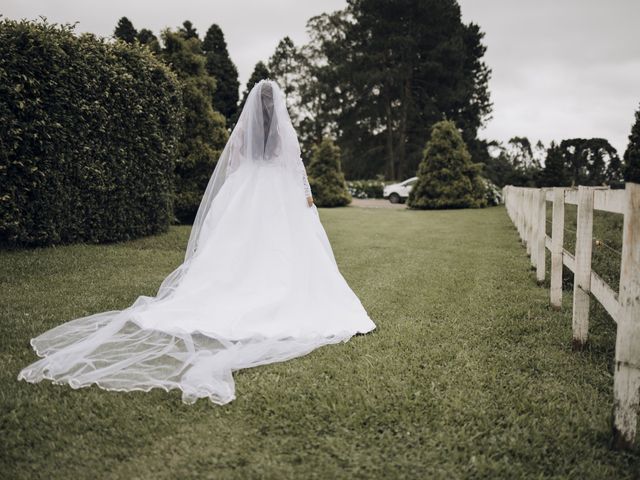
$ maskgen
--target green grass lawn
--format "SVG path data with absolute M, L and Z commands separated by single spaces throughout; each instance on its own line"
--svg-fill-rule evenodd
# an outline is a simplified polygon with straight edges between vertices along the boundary
M 303 358 L 236 373 L 238 399 L 223 407 L 201 400 L 193 406 L 182 405 L 179 392 L 114 393 L 92 388 L 77 390 L 48 383 L 34 385 L 15 381 L 19 370 L 35 359 L 28 339 L 62 322 L 96 312 L 126 307 L 140 294 L 153 295 L 164 276 L 180 263 L 190 229 L 175 227 L 166 235 L 107 246 L 75 246 L 0 253 L 0 362 L 0 478 L 333 478 L 519 478 L 524 477 L 639 478 L 640 448 L 630 453 L 611 452 L 608 447 L 612 398 L 612 364 L 616 325 L 595 305 L 588 350 L 571 353 L 570 292 L 565 295 L 565 310 L 555 313 L 548 308 L 548 290 L 537 286 L 525 253 L 504 210 L 414 212 L 401 210 L 347 208 L 320 211 L 341 270 L 379 328 L 371 334 L 357 337 L 348 343 L 324 347 Z

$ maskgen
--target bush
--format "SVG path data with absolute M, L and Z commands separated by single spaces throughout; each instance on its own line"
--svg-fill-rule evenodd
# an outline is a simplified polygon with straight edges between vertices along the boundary
M 352 197 L 363 199 L 372 198 L 383 198 L 383 190 L 385 185 L 382 180 L 355 180 L 353 181 L 347 181 L 347 187 L 349 192 Z
M 5 245 L 35 246 L 83 241 L 102 242 L 124 240 L 167 230 L 172 215 L 173 158 L 181 127 L 182 117 L 180 87 L 174 75 L 145 48 L 120 42 L 107 43 L 91 35 L 74 36 L 71 26 L 60 26 L 37 22 L 3 20 L 0 24 L 0 159 L 0 242 Z
M 503 203 L 503 197 L 502 190 L 496 185 L 491 181 L 485 178 L 481 177 L 481 181 L 484 187 L 485 191 L 485 196 L 486 204 L 490 206 L 495 206 L 499 205 Z
M 424 151 L 424 158 L 418 169 L 418 179 L 409 196 L 408 202 L 409 208 L 424 209 L 461 208 L 477 208 L 486 206 L 485 188 L 479 175 L 480 166 L 471 162 L 471 157 L 461 136 L 454 123 L 450 121 L 441 121 L 434 125 L 430 139 Z
M 341 170 L 340 151 L 338 147 L 329 139 L 325 139 L 318 145 L 313 148 L 312 158 L 308 170 L 309 181 L 312 191 L 315 204 L 321 207 L 332 207 L 345 206 L 351 202 L 351 196 L 347 190 L 344 176 Z

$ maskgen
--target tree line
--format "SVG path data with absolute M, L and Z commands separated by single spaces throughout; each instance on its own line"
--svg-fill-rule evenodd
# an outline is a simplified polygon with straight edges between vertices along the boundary
M 257 63 L 243 93 L 243 98 L 238 98 L 238 72 L 229 56 L 220 26 L 212 25 L 201 40 L 189 20 L 177 31 L 163 31 L 159 39 L 147 29 L 137 30 L 126 17 L 120 19 L 114 33 L 117 38 L 146 45 L 162 58 L 167 59 L 179 73 L 185 70 L 184 62 L 179 62 L 167 41 L 179 37 L 190 46 L 188 50 L 204 59 L 204 74 L 216 80 L 216 88 L 210 96 L 212 107 L 226 118 L 226 127 L 232 127 L 251 87 L 262 78 L 270 78 L 278 82 L 285 94 L 292 120 L 300 138 L 304 160 L 310 159 L 313 147 L 327 137 L 335 139 L 342 153 L 342 164 L 347 177 L 372 178 L 380 174 L 390 179 L 412 175 L 416 170 L 432 125 L 445 117 L 455 122 L 472 152 L 477 146 L 477 131 L 491 111 L 488 86 L 490 71 L 483 59 L 485 48 L 482 42 L 483 34 L 477 24 L 463 24 L 459 6 L 455 0 L 405 0 L 398 2 L 383 0 L 350 0 L 345 9 L 311 18 L 307 24 L 310 42 L 297 46 L 288 36 L 282 39 L 269 59 Z M 201 73 L 190 71 L 191 76 Z
M 487 154 L 483 164 L 485 176 L 499 186 L 509 185 L 533 187 L 542 187 L 587 185 L 591 186 L 606 185 L 614 187 L 622 187 L 625 175 L 625 164 L 614 147 L 605 138 L 573 138 L 551 143 L 547 148 L 540 140 L 534 144 L 526 137 L 514 137 L 504 144 L 497 142 L 487 142 Z
M 231 59 L 221 27 L 213 23 L 202 37 L 190 21 L 157 34 L 146 28 L 137 29 L 125 16 L 118 21 L 113 35 L 121 41 L 107 42 L 90 34 L 76 35 L 71 26 L 2 20 L 0 27 L 0 95 L 3 122 L 0 134 L 0 244 L 42 245 L 80 241 L 112 241 L 162 231 L 173 221 L 190 222 L 196 212 L 207 183 L 251 88 L 263 78 L 275 79 L 283 89 L 319 206 L 338 206 L 350 202 L 344 179 L 421 177 L 408 204 L 415 208 L 477 207 L 494 203 L 496 185 L 560 186 L 571 185 L 621 185 L 623 181 L 640 182 L 640 108 L 623 157 L 604 138 L 568 139 L 546 146 L 518 136 L 503 144 L 478 139 L 478 130 L 492 113 L 488 85 L 490 70 L 484 61 L 483 33 L 477 25 L 463 23 L 456 0 L 349 0 L 345 9 L 311 18 L 307 24 L 309 42 L 299 46 L 285 36 L 268 59 L 257 63 L 241 95 L 237 69 Z
M 270 78 L 278 82 L 286 95 L 287 105 L 300 140 L 305 162 L 312 157 L 314 147 L 327 138 L 334 139 L 341 152 L 341 165 L 347 178 L 371 178 L 402 179 L 415 174 L 423 157 L 426 140 L 430 138 L 434 125 L 443 120 L 454 122 L 474 163 L 478 165 L 480 175 L 499 187 L 507 184 L 531 186 L 606 185 L 619 186 L 624 180 L 625 161 L 605 138 L 572 138 L 545 146 L 540 141 L 534 144 L 526 137 L 515 137 L 504 144 L 478 139 L 478 131 L 488 119 L 492 109 L 488 83 L 492 72 L 484 60 L 484 34 L 477 24 L 462 22 L 460 8 L 456 0 L 349 0 L 343 10 L 316 16 L 307 21 L 308 43 L 298 46 L 288 37 L 283 37 L 268 60 L 258 61 L 240 97 L 237 69 L 230 58 L 222 30 L 214 23 L 201 39 L 189 20 L 178 31 L 161 33 L 161 42 L 147 29 L 136 31 L 130 21 L 123 17 L 115 30 L 115 36 L 125 41 L 145 44 L 179 71 L 184 70 L 184 53 L 168 51 L 167 40 L 178 37 L 190 45 L 190 52 L 202 58 L 204 69 L 190 72 L 190 76 L 206 75 L 216 83 L 208 94 L 212 108 L 224 117 L 227 129 L 232 128 L 251 88 L 261 79 Z M 204 155 L 203 164 L 210 168 L 215 160 Z M 205 167 L 200 184 L 205 182 Z

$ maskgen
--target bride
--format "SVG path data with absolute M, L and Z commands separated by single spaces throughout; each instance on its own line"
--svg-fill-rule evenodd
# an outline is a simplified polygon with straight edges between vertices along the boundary
M 233 371 L 302 356 L 323 345 L 347 341 L 353 334 L 370 332 L 375 326 L 339 271 L 312 198 L 297 139 L 286 108 L 283 94 L 274 81 L 262 80 L 251 90 L 238 122 L 221 155 L 207 187 L 191 231 L 184 262 L 163 281 L 155 297 L 140 296 L 127 310 L 100 313 L 65 323 L 31 340 L 35 352 L 42 358 L 21 371 L 18 378 L 34 383 L 45 379 L 79 388 L 95 384 L 107 390 L 123 391 L 180 388 L 185 404 L 206 397 L 220 405 L 235 399 Z

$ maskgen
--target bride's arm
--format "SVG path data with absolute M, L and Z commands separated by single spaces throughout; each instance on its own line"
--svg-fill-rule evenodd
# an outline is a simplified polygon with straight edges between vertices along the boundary
M 307 175 L 306 170 L 303 163 L 301 158 L 299 158 L 298 165 L 298 169 L 301 175 L 303 183 L 303 186 L 308 205 L 310 208 L 313 204 L 313 199 L 311 190 Z
M 239 167 L 239 163 L 244 152 L 244 134 L 241 126 L 237 126 L 235 130 L 233 131 L 229 140 L 229 148 L 230 148 L 228 165 L 225 173 L 227 177 L 232 173 Z

